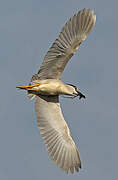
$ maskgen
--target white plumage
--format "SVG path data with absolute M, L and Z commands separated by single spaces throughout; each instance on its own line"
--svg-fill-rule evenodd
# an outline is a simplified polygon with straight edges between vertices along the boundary
M 69 168 L 73 173 L 75 167 L 78 172 L 79 168 L 80 166 L 81 168 L 81 162 L 80 160 L 78 151 L 74 142 L 70 134 L 70 131 L 65 120 L 64 120 L 63 116 L 61 112 L 60 104 L 59 103 L 58 96 L 49 97 L 45 96 L 42 96 L 38 97 L 37 95 L 36 99 L 35 108 L 37 119 L 38 125 L 40 128 L 40 132 L 45 142 L 47 149 L 48 152 L 52 160 L 54 160 L 57 165 L 68 173 Z
M 37 74 L 33 75 L 29 86 L 18 86 L 18 88 L 28 90 L 28 95 L 30 99 L 34 97 L 36 98 L 35 108 L 37 119 L 39 129 L 40 127 L 40 132 L 45 142 L 47 150 L 51 159 L 63 170 L 68 173 L 69 169 L 73 174 L 74 169 L 78 172 L 81 167 L 81 163 L 79 153 L 75 144 L 70 134 L 70 131 L 64 118 L 62 114 L 59 102 L 59 95 L 63 94 L 68 95 L 73 97 L 80 96 L 80 99 L 86 97 L 73 85 L 63 83 L 60 79 L 66 65 L 69 60 L 77 50 L 82 42 L 88 35 L 91 31 L 95 24 L 96 18 L 93 12 L 94 11 L 83 9 L 73 16 L 65 25 L 59 35 L 45 56 L 42 64 Z

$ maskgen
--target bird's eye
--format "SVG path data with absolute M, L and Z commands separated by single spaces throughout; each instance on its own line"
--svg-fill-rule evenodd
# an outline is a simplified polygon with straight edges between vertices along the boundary
M 79 88 L 75 87 L 75 90 L 78 91 L 78 89 Z

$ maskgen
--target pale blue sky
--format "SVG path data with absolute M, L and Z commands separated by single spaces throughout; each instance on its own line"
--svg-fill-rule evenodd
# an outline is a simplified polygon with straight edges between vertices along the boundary
M 81 0 L 61 0 L 57 1 L 53 0 L 48 1 L 44 0 L 35 0 L 31 1 L 25 0 L 0 0 L 0 79 L 1 85 L 0 92 L 0 180 L 21 180 L 50 179 L 48 180 L 73 179 L 89 180 L 93 179 L 97 180 L 101 179 L 106 180 L 117 179 L 118 145 L 118 98 L 117 94 L 118 90 L 118 61 L 117 57 L 118 49 L 118 19 L 117 10 L 118 4 L 117 0 Z M 43 141 L 38 130 L 34 110 L 34 101 L 30 102 L 27 98 L 25 92 L 16 90 L 16 85 L 28 83 L 33 74 L 37 72 L 44 56 L 48 49 L 56 38 L 62 27 L 69 18 L 76 12 L 84 7 L 93 9 L 97 17 L 96 25 L 92 32 L 84 43 L 82 44 L 80 49 L 68 64 L 65 70 L 63 78 L 64 81 L 75 85 L 87 96 L 86 100 L 73 99 L 61 99 L 64 115 L 71 130 L 72 135 L 79 149 L 82 162 L 82 168 L 79 174 L 75 173 L 74 175 L 69 174 L 68 176 L 58 168 L 49 158 Z

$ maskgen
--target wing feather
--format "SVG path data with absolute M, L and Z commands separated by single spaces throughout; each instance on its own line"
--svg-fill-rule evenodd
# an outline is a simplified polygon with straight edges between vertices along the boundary
M 70 134 L 70 132 L 66 122 L 63 117 L 60 106 L 58 98 L 58 96 L 36 96 L 35 110 L 36 112 L 37 119 L 38 125 L 40 129 L 40 132 L 45 142 L 48 153 L 50 157 L 57 165 L 59 167 L 67 173 L 68 173 L 69 169 L 72 173 L 74 173 L 74 167 L 77 172 L 80 167 L 81 169 L 81 163 L 78 150 Z
M 60 79 L 66 65 L 69 60 L 77 50 L 79 47 L 82 41 L 86 39 L 88 35 L 91 31 L 95 24 L 96 18 L 92 10 L 88 9 L 89 10 L 83 9 L 73 16 L 65 25 L 62 29 L 58 37 L 52 45 L 51 47 L 45 56 L 42 64 L 38 72 L 37 76 L 33 76 L 31 80 L 32 81 L 35 79 Z

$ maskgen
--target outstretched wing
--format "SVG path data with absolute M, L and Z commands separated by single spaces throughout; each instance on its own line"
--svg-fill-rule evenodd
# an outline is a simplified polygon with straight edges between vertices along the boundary
M 44 140 L 50 157 L 60 168 L 68 173 L 69 170 L 69 168 L 72 173 L 74 172 L 74 167 L 77 172 L 78 172 L 81 167 L 81 163 L 78 150 L 70 134 L 70 132 L 66 122 L 63 117 L 60 106 L 58 98 L 58 96 L 36 96 L 35 110 L 36 112 L 37 119 L 38 125 L 40 128 L 40 132 Z
M 44 59 L 37 76 L 38 79 L 60 79 L 66 65 L 69 60 L 77 50 L 79 47 L 82 41 L 86 39 L 88 35 L 91 31 L 95 24 L 96 18 L 92 10 L 88 9 L 89 10 L 83 9 L 76 14 L 66 23 L 58 37 L 52 45 L 51 47 L 44 58 Z

